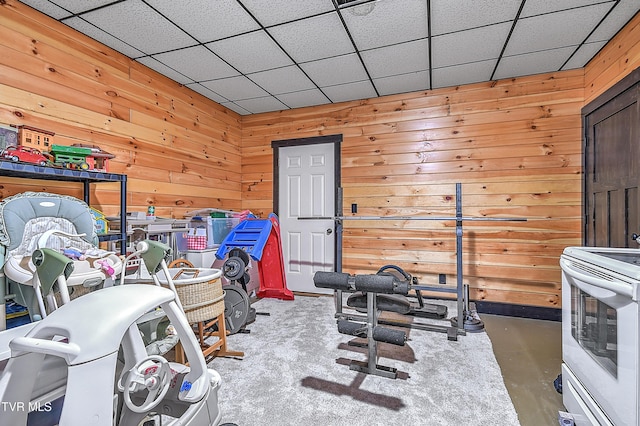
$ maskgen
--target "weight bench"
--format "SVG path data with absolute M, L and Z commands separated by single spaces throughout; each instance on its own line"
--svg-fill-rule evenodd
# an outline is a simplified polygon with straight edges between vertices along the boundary
M 395 379 L 397 375 L 397 369 L 377 364 L 377 342 L 383 342 L 404 347 L 407 337 L 404 331 L 383 327 L 378 324 L 378 316 L 380 310 L 390 311 L 405 314 L 410 312 L 410 305 L 406 298 L 402 297 L 408 295 L 409 287 L 408 282 L 397 280 L 391 275 L 351 275 L 344 273 L 319 271 L 314 274 L 314 286 L 321 288 L 327 288 L 352 292 L 347 301 L 347 305 L 361 309 L 366 308 L 367 314 L 367 319 L 365 323 L 342 319 L 337 320 L 338 331 L 343 334 L 366 338 L 368 349 L 368 358 L 366 362 L 351 360 L 350 369 L 368 374 L 372 374 Z

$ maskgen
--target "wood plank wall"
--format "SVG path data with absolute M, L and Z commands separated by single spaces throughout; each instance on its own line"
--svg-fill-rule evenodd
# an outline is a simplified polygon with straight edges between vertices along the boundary
M 117 155 L 111 171 L 129 175 L 128 203 L 133 211 L 155 205 L 158 216 L 181 217 L 185 211 L 206 207 L 249 209 L 262 216 L 273 210 L 271 140 L 343 133 L 342 166 L 345 206 L 358 202 L 360 215 L 413 214 L 452 214 L 455 204 L 455 181 L 463 184 L 463 214 L 473 216 L 528 218 L 528 222 L 481 222 L 465 225 L 464 239 L 465 279 L 472 287 L 472 298 L 558 308 L 560 301 L 560 272 L 557 259 L 564 246 L 580 243 L 581 166 L 580 107 L 639 65 L 638 16 L 584 69 L 360 101 L 242 117 L 14 0 L 0 0 L 0 124 L 25 124 L 54 131 L 62 143 L 91 142 Z M 349 222 L 345 235 L 345 271 L 372 272 L 384 262 L 396 263 L 419 277 L 422 282 L 435 283 L 437 274 L 444 273 L 450 283 L 455 282 L 454 224 L 441 222 L 387 223 L 373 228 L 370 223 Z M 0 198 L 28 190 L 43 190 L 80 196 L 80 188 L 54 182 L 1 178 Z M 118 210 L 118 186 L 95 187 L 96 207 L 114 215 Z
M 74 143 L 92 143 L 115 155 L 110 171 L 128 175 L 128 205 L 130 211 L 146 211 L 148 205 L 156 205 L 156 216 L 182 218 L 186 211 L 210 207 L 239 210 L 241 206 L 241 123 L 239 115 L 168 79 L 62 24 L 14 0 L 1 0 L 0 5 L 0 124 L 24 124 L 55 132 L 59 143 L 67 145 Z M 81 185 L 48 181 L 28 181 L 4 177 L 0 182 L 0 198 L 28 190 L 47 191 L 82 197 Z M 119 213 L 119 184 L 93 184 L 92 205 L 110 215 Z

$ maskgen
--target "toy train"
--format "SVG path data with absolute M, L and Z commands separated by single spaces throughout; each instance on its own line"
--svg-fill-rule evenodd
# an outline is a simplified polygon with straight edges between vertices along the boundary
M 27 126 L 16 126 L 18 130 L 17 144 L 4 147 L 0 153 L 0 159 L 24 162 L 46 166 L 50 166 L 81 170 L 108 172 L 109 160 L 116 157 L 94 145 L 75 144 L 69 146 L 53 144 L 55 133 Z

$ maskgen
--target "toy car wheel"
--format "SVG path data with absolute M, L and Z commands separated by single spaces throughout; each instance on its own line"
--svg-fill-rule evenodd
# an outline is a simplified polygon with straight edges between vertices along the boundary
M 89 169 L 89 165 L 87 163 L 83 162 L 84 163 L 80 163 L 79 168 L 82 170 L 87 170 Z
M 11 157 L 11 161 L 16 162 L 20 161 L 19 160 L 18 156 L 15 156 L 15 155 Z
M 44 160 L 42 161 L 40 161 L 39 165 L 42 166 L 47 166 L 48 164 L 48 162 Z

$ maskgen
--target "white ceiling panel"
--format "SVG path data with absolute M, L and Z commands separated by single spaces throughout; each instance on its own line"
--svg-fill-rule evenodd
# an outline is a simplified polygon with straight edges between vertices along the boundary
M 203 86 L 199 83 L 193 83 L 185 85 L 188 87 L 198 93 L 206 97 L 215 101 L 216 102 L 221 103 L 228 102 L 228 100 L 209 89 Z
M 269 94 L 243 75 L 222 79 L 203 82 L 201 84 L 226 98 L 234 101 L 262 97 L 266 96 Z
M 256 83 L 271 94 L 280 94 L 307 90 L 316 88 L 313 82 L 296 66 L 290 66 L 251 74 L 248 76 Z
M 429 71 L 420 71 L 422 72 L 417 72 L 373 79 L 373 82 L 378 92 L 381 96 L 386 95 L 402 93 L 425 90 L 430 87 L 429 76 Z
M 301 64 L 301 67 L 314 82 L 320 87 L 348 83 L 367 79 L 368 78 L 364 68 L 356 54 L 345 55 Z
M 127 44 L 89 23 L 78 17 L 72 17 L 64 21 L 66 24 L 80 32 L 96 40 L 109 47 L 122 53 L 131 58 L 136 58 L 144 55 L 144 53 Z
M 303 90 L 303 91 L 287 93 L 278 95 L 279 99 L 291 108 L 296 108 L 310 106 L 320 105 L 329 103 L 331 101 L 318 89 L 312 89 L 310 90 Z
M 478 62 L 452 66 L 441 68 L 434 68 L 432 72 L 432 82 L 433 88 L 437 88 L 462 85 L 484 81 L 489 81 L 497 60 L 487 60 Z
M 149 54 L 187 47 L 196 44 L 195 40 L 146 5 L 140 0 L 130 0 L 125 2 L 113 4 L 112 6 L 83 14 L 82 18 L 137 49 Z
M 238 72 L 203 46 L 197 46 L 154 55 L 152 56 L 159 61 L 195 81 L 201 81 L 209 79 L 218 79 L 238 75 Z
M 427 17 L 427 0 L 404 0 L 399 8 L 397 1 L 381 1 L 359 6 L 346 8 L 341 12 L 348 29 L 354 40 L 358 49 L 365 50 L 424 38 L 428 38 Z M 365 7 L 369 5 L 373 7 L 369 13 L 362 15 L 356 13 L 359 7 Z
M 338 0 L 23 0 L 30 6 L 217 102 L 241 114 L 300 107 L 471 83 L 583 67 L 640 9 L 640 0 L 360 0 L 345 4 Z
M 360 99 L 364 99 L 376 97 L 375 91 L 370 81 L 366 79 L 366 81 L 357 82 L 322 88 L 323 92 L 330 98 L 332 102 L 340 102 Z
M 147 57 L 138 58 L 136 61 L 164 75 L 177 82 L 182 84 L 193 83 L 193 80 L 178 72 L 155 59 L 147 56 Z
M 427 39 L 410 42 L 371 50 L 360 53 L 364 62 L 372 78 L 377 78 L 426 70 L 429 68 L 429 56 L 428 58 L 429 44 Z
M 431 21 L 432 25 L 431 34 L 434 36 L 513 20 L 516 16 L 522 0 L 431 0 Z
M 345 29 L 336 13 L 330 13 L 274 27 L 268 30 L 276 40 L 290 55 L 296 62 L 305 62 L 351 53 L 354 49 Z
M 293 64 L 292 60 L 288 57 L 276 43 L 263 31 L 256 31 L 208 44 L 206 45 L 222 58 L 241 72 L 246 74 L 269 69 L 281 67 Z
M 287 109 L 289 108 L 277 99 L 270 96 L 257 98 L 249 99 L 235 101 L 236 104 L 243 108 L 252 113 L 258 113 L 270 111 Z
M 600 42 L 587 43 L 583 44 L 565 64 L 562 68 L 564 70 L 579 68 L 584 67 L 589 60 L 594 57 L 597 53 L 606 43 L 606 41 L 598 41 Z
M 490 59 L 497 59 L 501 53 L 502 47 L 509 34 L 511 27 L 511 23 L 502 23 L 479 28 L 437 36 L 432 38 L 432 67 L 438 68 Z
M 578 46 L 596 26 L 611 5 L 605 4 L 598 4 L 591 6 L 547 14 L 519 20 L 513 32 L 505 51 L 506 56 L 516 55 L 528 52 L 547 50 L 567 46 Z
M 287 22 L 301 19 L 334 10 L 333 4 L 331 0 L 306 0 L 302 1 L 280 0 L 243 0 L 242 4 L 266 27 Z
M 496 79 L 550 72 L 557 70 L 560 68 L 568 56 L 574 49 L 569 47 L 546 51 L 542 51 L 506 57 L 503 57 L 498 66 L 494 78 Z
M 258 24 L 236 0 L 216 0 L 212 4 L 212 0 L 182 0 L 178 1 L 156 0 L 146 0 L 149 4 L 200 42 L 205 43 L 261 28 Z M 199 11 L 195 15 L 193 11 Z
M 556 0 L 527 0 L 519 17 L 523 18 L 571 9 L 601 3 L 609 3 L 610 8 L 616 0 L 564 0 L 560 1 Z

